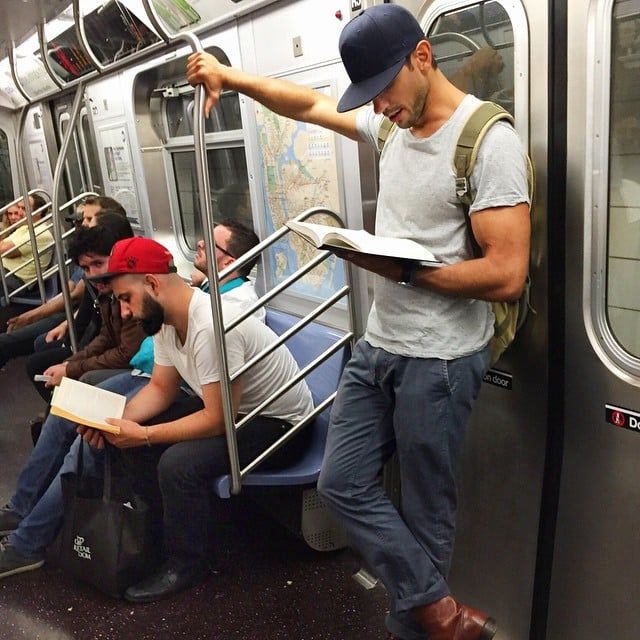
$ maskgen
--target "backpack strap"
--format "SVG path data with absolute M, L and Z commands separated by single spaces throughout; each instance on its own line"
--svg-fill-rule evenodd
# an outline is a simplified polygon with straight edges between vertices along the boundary
M 385 144 L 391 133 L 391 132 L 395 130 L 396 126 L 392 121 L 385 117 L 382 121 L 378 133 L 377 146 L 379 153 L 382 153 Z
M 471 192 L 469 179 L 473 171 L 481 143 L 487 132 L 496 121 L 507 120 L 514 126 L 514 119 L 512 115 L 500 106 L 492 102 L 483 102 L 467 120 L 458 139 L 454 157 L 454 166 L 456 174 L 456 195 L 465 207 L 465 212 L 468 218 L 468 210 L 475 196 Z

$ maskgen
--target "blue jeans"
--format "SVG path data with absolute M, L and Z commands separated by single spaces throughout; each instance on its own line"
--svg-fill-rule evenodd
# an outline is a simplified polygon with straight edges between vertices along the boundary
M 9 542 L 21 553 L 28 556 L 40 554 L 54 541 L 62 522 L 63 514 L 62 492 L 60 478 L 63 473 L 75 471 L 77 466 L 77 454 L 82 441 L 76 433 L 76 423 L 50 414 L 43 425 L 40 437 L 18 479 L 16 492 L 9 502 L 10 507 L 23 517 L 18 528 L 9 535 Z M 150 381 L 145 377 L 135 377 L 125 373 L 108 379 L 100 384 L 101 388 L 126 395 L 128 400 Z M 101 477 L 102 454 L 84 444 L 83 471 L 90 475 Z
M 489 350 L 451 361 L 397 356 L 360 340 L 343 374 L 333 406 L 323 466 L 317 487 L 323 500 L 345 527 L 353 543 L 374 573 L 386 586 L 391 602 L 387 626 L 391 632 L 406 640 L 426 638 L 409 613 L 412 608 L 437 601 L 449 593 L 446 578 L 449 570 L 454 537 L 456 506 L 456 471 L 466 424 L 489 362 Z M 397 510 L 384 492 L 380 479 L 383 466 L 397 450 L 402 491 L 401 508 Z
M 39 320 L 29 325 L 20 328 L 10 333 L 0 333 L 0 365 L 4 365 L 8 360 L 21 356 L 30 354 L 34 352 L 35 346 L 34 341 L 38 341 L 41 335 L 44 337 L 48 331 L 55 327 L 65 318 L 65 314 L 55 314 L 49 317 Z

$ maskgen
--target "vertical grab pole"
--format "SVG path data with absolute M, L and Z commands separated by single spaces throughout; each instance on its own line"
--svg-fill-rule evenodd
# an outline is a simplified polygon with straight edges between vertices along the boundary
M 54 237 L 56 255 L 58 263 L 60 284 L 68 323 L 68 330 L 73 353 L 77 352 L 77 341 L 73 319 L 73 312 L 68 282 L 68 275 L 65 263 L 62 222 L 60 218 L 59 201 L 59 192 L 63 169 L 69 145 L 77 122 L 81 107 L 84 90 L 84 85 L 81 81 L 77 86 L 68 127 L 64 135 L 58 156 L 54 173 L 52 199 L 52 229 Z
M 23 197 L 30 240 L 34 258 L 34 262 L 40 297 L 43 304 L 45 301 L 45 290 L 36 237 L 32 215 L 32 211 L 26 178 L 25 161 L 23 149 L 24 132 L 29 105 L 25 105 L 22 110 L 20 117 L 16 147 L 19 187 Z
M 213 322 L 216 339 L 216 349 L 220 365 L 223 408 L 226 436 L 230 462 L 231 480 L 230 493 L 237 494 L 241 490 L 241 479 L 234 414 L 231 396 L 224 327 L 220 297 L 216 257 L 214 251 L 212 213 L 210 198 L 210 189 L 205 141 L 204 113 L 205 101 L 205 88 L 200 83 L 195 90 L 195 103 L 193 124 L 196 167 L 201 217 L 207 261 Z M 192 48 L 195 53 L 203 50 L 200 40 L 191 32 L 177 35 L 176 39 L 185 40 Z

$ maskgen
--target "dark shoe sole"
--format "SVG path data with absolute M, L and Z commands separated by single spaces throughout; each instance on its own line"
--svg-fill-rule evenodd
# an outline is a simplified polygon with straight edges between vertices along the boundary
M 21 573 L 31 571 L 39 568 L 43 566 L 45 561 L 43 560 L 37 560 L 31 563 L 23 565 L 19 567 L 2 572 L 0 572 L 0 579 Z
M 492 640 L 497 632 L 497 623 L 493 618 L 489 617 L 486 621 L 478 638 L 478 640 Z

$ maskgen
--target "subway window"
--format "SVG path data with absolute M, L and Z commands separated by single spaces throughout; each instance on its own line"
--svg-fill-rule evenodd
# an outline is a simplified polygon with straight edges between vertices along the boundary
M 249 191 L 247 167 L 238 92 L 224 90 L 218 103 L 205 121 L 205 141 L 208 148 L 207 153 L 212 209 L 214 222 L 230 217 L 253 228 Z M 174 180 L 178 222 L 186 249 L 196 250 L 196 241 L 202 237 L 199 199 L 197 189 L 195 154 L 193 150 L 194 90 L 184 79 L 183 68 L 179 67 L 180 76 L 170 75 L 161 80 L 158 93 L 162 95 L 161 117 Z M 207 50 L 214 55 L 224 64 L 229 64 L 228 56 L 216 46 Z
M 487 1 L 445 12 L 438 16 L 427 31 L 439 67 L 452 83 L 466 93 L 470 93 L 483 100 L 490 100 L 499 104 L 514 115 L 514 31 L 512 22 L 505 8 L 498 1 Z
M 625 351 L 634 357 L 640 357 L 640 259 L 640 120 L 640 0 L 619 0 L 613 4 L 611 27 L 611 63 L 609 130 L 608 234 L 606 304 L 608 323 L 614 338 Z
M 4 131 L 0 128 L 0 207 L 13 200 L 13 186 L 8 137 Z
M 209 178 L 211 191 L 210 196 L 214 223 L 226 218 L 232 218 L 252 228 L 253 224 L 250 203 L 245 151 L 243 147 L 212 149 L 207 151 Z M 202 237 L 202 231 L 197 186 L 195 152 L 191 150 L 173 152 L 172 157 L 183 238 L 189 249 L 196 250 L 196 241 Z

